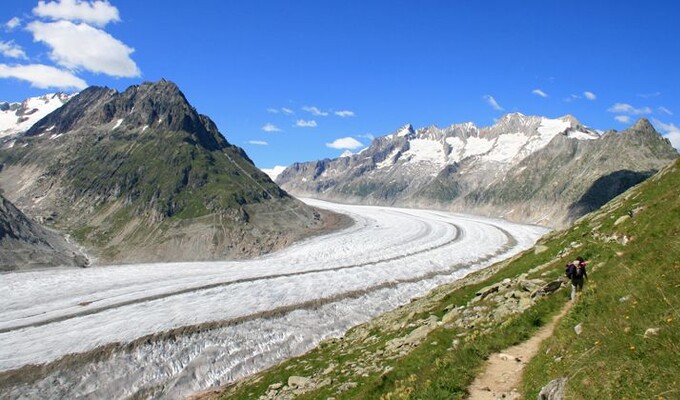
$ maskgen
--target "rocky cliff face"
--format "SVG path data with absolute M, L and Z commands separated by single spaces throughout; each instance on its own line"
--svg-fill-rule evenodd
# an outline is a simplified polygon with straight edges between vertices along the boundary
M 89 262 L 85 255 L 80 252 L 76 247 L 59 234 L 43 227 L 32 221 L 17 209 L 11 202 L 0 196 L 0 271 L 8 271 L 43 267 L 66 266 L 87 266 Z
M 442 129 L 434 126 L 416 130 L 408 125 L 387 136 L 376 139 L 369 148 L 353 156 L 315 162 L 294 164 L 278 176 L 277 182 L 285 189 L 296 194 L 350 202 L 439 208 L 498 216 L 520 221 L 560 227 L 603 204 L 611 198 L 644 179 L 675 158 L 677 153 L 644 118 L 626 131 L 601 134 L 582 125 L 571 115 L 556 119 L 508 114 L 491 127 L 479 128 L 471 123 L 455 125 Z
M 163 80 L 131 87 L 122 93 L 106 88 L 90 87 L 39 122 L 0 152 L 0 185 L 6 195 L 24 212 L 72 234 L 75 239 L 92 249 L 102 262 L 206 260 L 250 256 L 283 246 L 325 227 L 324 215 L 290 197 L 253 165 L 243 150 L 228 143 L 208 117 L 198 114 L 174 83 Z

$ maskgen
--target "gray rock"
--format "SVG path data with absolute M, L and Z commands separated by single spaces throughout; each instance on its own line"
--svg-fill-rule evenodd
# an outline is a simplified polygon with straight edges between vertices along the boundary
M 306 377 L 298 376 L 290 376 L 288 379 L 288 386 L 292 388 L 303 388 L 309 386 L 312 382 L 310 378 Z
M 501 284 L 499 283 L 495 283 L 495 284 L 485 287 L 479 290 L 476 294 L 476 296 L 478 296 L 482 299 L 486 298 L 487 296 L 491 294 L 499 291 Z
M 582 333 L 583 329 L 581 322 L 574 327 L 575 334 L 580 335 Z
M 567 379 L 566 377 L 564 377 L 553 380 L 543 387 L 539 393 L 537 399 L 540 400 L 563 400 L 564 398 Z

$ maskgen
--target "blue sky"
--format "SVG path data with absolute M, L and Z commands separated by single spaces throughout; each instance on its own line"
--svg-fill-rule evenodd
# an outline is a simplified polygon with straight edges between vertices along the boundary
M 356 1 L 255 1 L 207 0 L 169 2 L 129 0 L 91 1 L 74 0 L 6 1 L 0 10 L 0 100 L 15 101 L 53 91 L 73 92 L 88 85 L 107 86 L 122 90 L 132 84 L 164 78 L 176 82 L 198 111 L 211 117 L 229 141 L 243 148 L 260 168 L 337 156 L 347 149 L 357 151 L 369 144 L 372 137 L 388 134 L 405 124 L 443 126 L 470 121 L 485 127 L 507 112 L 554 117 L 571 114 L 592 128 L 623 130 L 641 116 L 649 119 L 680 148 L 680 4 L 670 1 Z

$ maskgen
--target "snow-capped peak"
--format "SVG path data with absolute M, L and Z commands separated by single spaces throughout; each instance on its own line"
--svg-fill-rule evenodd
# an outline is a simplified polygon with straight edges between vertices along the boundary
M 414 134 L 416 132 L 411 124 L 407 124 L 400 128 L 396 134 L 397 137 L 402 137 Z
M 72 98 L 76 94 L 53 93 L 26 99 L 22 102 L 0 102 L 0 137 L 7 136 L 27 131 L 37 122 L 44 117 L 60 107 Z

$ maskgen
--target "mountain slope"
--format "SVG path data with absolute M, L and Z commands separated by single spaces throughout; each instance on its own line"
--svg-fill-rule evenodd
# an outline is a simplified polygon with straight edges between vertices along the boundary
M 589 263 L 588 280 L 577 301 L 527 366 L 523 378 L 523 398 L 532 399 L 549 383 L 566 377 L 565 398 L 592 399 L 674 399 L 679 395 L 677 378 L 680 374 L 677 344 L 680 340 L 680 245 L 680 160 L 676 160 L 652 177 L 615 198 L 599 210 L 580 219 L 569 229 L 547 235 L 532 250 L 451 284 L 440 287 L 421 298 L 353 329 L 341 338 L 328 340 L 312 351 L 222 390 L 200 395 L 195 398 L 325 399 L 331 397 L 338 399 L 465 399 L 469 394 L 467 390 L 489 356 L 530 338 L 560 310 L 571 294 L 569 285 L 563 277 L 565 264 L 581 254 Z
M 9 271 L 40 267 L 67 266 L 86 266 L 88 262 L 87 258 L 75 247 L 58 234 L 42 227 L 28 218 L 10 202 L 0 195 L 0 271 Z
M 296 194 L 350 202 L 438 208 L 494 215 L 525 222 L 562 226 L 598 206 L 647 177 L 676 157 L 677 153 L 667 141 L 662 138 L 645 119 L 623 132 L 608 132 L 603 135 L 583 126 L 571 116 L 553 119 L 515 114 L 507 114 L 492 127 L 480 128 L 471 123 L 455 125 L 443 129 L 432 127 L 415 130 L 408 125 L 387 136 L 375 139 L 370 147 L 353 156 L 308 163 L 295 163 L 278 176 L 277 181 L 285 189 Z
M 93 87 L 86 89 L 17 138 L 14 147 L 0 151 L 0 161 L 4 167 L 0 173 L 0 185 L 10 199 L 29 215 L 48 218 L 55 227 L 69 231 L 75 239 L 92 248 L 103 262 L 206 260 L 256 255 L 282 246 L 326 228 L 330 218 L 290 197 L 253 165 L 243 150 L 227 142 L 210 119 L 197 113 L 174 83 L 163 80 L 131 87 L 122 93 L 106 88 Z

